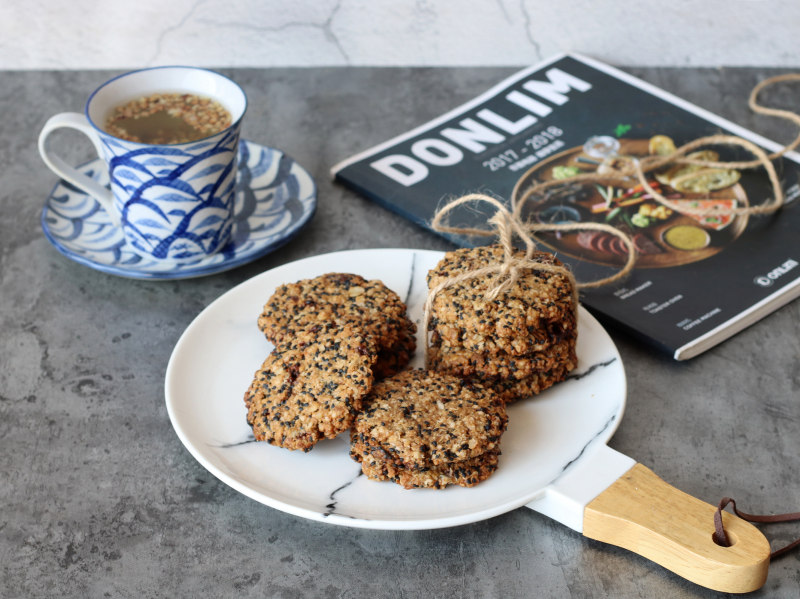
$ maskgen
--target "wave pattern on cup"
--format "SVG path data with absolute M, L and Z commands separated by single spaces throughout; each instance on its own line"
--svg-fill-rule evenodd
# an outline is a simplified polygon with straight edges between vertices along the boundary
M 215 253 L 229 240 L 233 219 L 231 206 L 234 201 L 235 169 L 231 159 L 238 147 L 238 130 L 234 127 L 225 134 L 187 146 L 144 146 L 103 135 L 102 140 L 109 166 L 111 186 L 124 228 L 133 250 L 148 257 L 176 261 L 189 261 Z

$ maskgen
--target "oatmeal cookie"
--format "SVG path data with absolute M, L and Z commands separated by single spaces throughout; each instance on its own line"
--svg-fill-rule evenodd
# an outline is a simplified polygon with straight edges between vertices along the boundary
M 488 390 L 467 380 L 442 373 L 423 370 L 407 370 L 376 384 L 365 400 L 361 411 L 356 418 L 351 433 L 351 444 L 370 449 L 370 455 L 376 456 L 372 449 L 378 448 L 391 457 L 391 464 L 405 469 L 416 470 L 453 464 L 476 458 L 488 452 L 499 450 L 500 439 L 508 424 L 504 404 Z M 384 458 L 381 462 L 388 466 L 389 462 Z
M 318 323 L 334 323 L 341 326 L 356 325 L 368 335 L 373 336 L 380 348 L 390 348 L 406 339 L 408 329 L 415 326 L 406 316 L 406 306 L 398 295 L 378 280 L 367 280 L 357 274 L 341 273 L 329 273 L 314 278 L 281 285 L 268 300 L 258 320 L 258 326 L 271 342 L 276 343 L 292 335 L 298 330 Z
M 350 428 L 365 396 L 372 387 L 373 379 L 372 369 L 377 357 L 377 351 L 371 339 L 354 327 L 329 326 L 297 331 L 293 338 L 279 342 L 257 372 L 244 398 L 247 409 L 247 418 L 256 439 L 286 448 L 308 451 L 321 439 L 334 437 Z

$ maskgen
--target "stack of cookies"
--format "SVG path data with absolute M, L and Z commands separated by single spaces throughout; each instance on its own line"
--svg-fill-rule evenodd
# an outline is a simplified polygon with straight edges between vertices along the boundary
M 416 326 L 408 319 L 404 302 L 380 281 L 369 281 L 355 274 L 332 273 L 279 287 L 267 302 L 257 324 L 275 347 L 257 372 L 245 395 L 247 418 L 256 438 L 284 448 L 308 451 L 322 438 L 332 438 L 349 429 L 374 381 L 398 372 L 405 367 L 414 351 Z
M 392 480 L 404 487 L 441 488 L 449 484 L 470 487 L 484 480 L 496 470 L 500 453 L 500 438 L 506 428 L 507 418 L 504 403 L 490 391 L 458 377 L 427 370 L 407 370 L 377 383 L 364 401 L 362 410 L 357 416 L 351 432 L 351 457 L 361 463 L 363 473 L 372 480 Z
M 498 273 L 467 279 L 445 287 L 437 293 L 432 303 L 429 330 L 431 334 L 428 362 L 430 368 L 471 380 L 491 389 L 507 403 L 536 394 L 562 380 L 577 364 L 575 349 L 577 334 L 576 307 L 572 280 L 566 273 L 532 269 L 521 269 L 515 282 L 493 300 L 487 297 L 500 281 Z M 449 252 L 428 274 L 428 285 L 431 290 L 444 281 L 504 261 L 503 247 L 497 245 L 464 249 Z M 546 265 L 563 266 L 552 254 L 536 251 L 531 259 Z

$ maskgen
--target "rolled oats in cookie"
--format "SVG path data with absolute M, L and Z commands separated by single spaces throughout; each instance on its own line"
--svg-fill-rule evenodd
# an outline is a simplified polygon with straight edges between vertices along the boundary
M 297 331 L 294 336 L 278 343 L 257 372 L 244 398 L 247 409 L 247 418 L 256 439 L 289 449 L 309 450 L 321 439 L 333 437 L 349 429 L 373 383 L 372 368 L 376 360 L 377 352 L 373 342 L 359 330 L 352 327 L 319 326 Z
M 493 273 L 455 283 L 438 291 L 432 303 L 430 329 L 436 331 L 445 343 L 475 352 L 503 351 L 509 354 L 522 355 L 545 349 L 575 335 L 576 326 L 573 283 L 566 273 L 522 268 L 514 284 L 494 299 L 489 299 L 489 293 L 500 281 L 500 273 Z M 446 253 L 444 258 L 428 274 L 428 288 L 432 289 L 447 279 L 494 264 L 502 264 L 504 253 L 500 245 L 462 249 Z M 553 255 L 545 252 L 535 252 L 532 259 L 544 265 L 563 266 Z
M 367 280 L 357 274 L 343 273 L 328 273 L 317 277 L 281 285 L 267 301 L 258 320 L 258 326 L 271 342 L 276 343 L 293 335 L 297 330 L 321 323 L 343 326 L 355 326 L 374 339 L 382 356 L 376 373 L 380 376 L 399 370 L 406 365 L 416 346 L 416 325 L 408 318 L 405 305 L 398 295 L 378 280 Z
M 464 462 L 499 449 L 500 439 L 508 424 L 504 404 L 493 393 L 469 381 L 446 374 L 423 370 L 407 370 L 377 383 L 364 401 L 362 409 L 356 418 L 351 433 L 351 447 L 369 448 L 372 458 L 381 453 L 371 450 L 380 448 L 389 457 L 379 461 L 384 465 L 414 471 Z

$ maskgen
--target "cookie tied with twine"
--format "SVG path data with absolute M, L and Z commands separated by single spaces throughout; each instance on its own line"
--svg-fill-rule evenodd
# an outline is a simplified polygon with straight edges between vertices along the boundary
M 566 281 L 566 294 L 570 299 L 571 313 L 570 321 L 577 323 L 578 305 L 578 286 L 570 269 L 554 258 L 543 261 L 541 252 L 536 251 L 536 244 L 530 232 L 538 229 L 540 225 L 527 225 L 516 219 L 502 202 L 490 196 L 481 194 L 471 194 L 457 199 L 438 211 L 431 224 L 432 229 L 445 233 L 496 238 L 498 245 L 502 250 L 502 258 L 496 261 L 487 260 L 485 265 L 474 267 L 476 263 L 470 264 L 467 268 L 453 271 L 452 275 L 439 273 L 432 279 L 430 274 L 431 287 L 423 309 L 423 337 L 428 351 L 430 345 L 428 332 L 436 298 L 446 289 L 477 279 L 488 280 L 490 285 L 480 299 L 490 302 L 510 300 L 509 294 L 524 276 L 530 284 L 529 272 L 558 275 Z M 496 211 L 486 224 L 491 228 L 456 227 L 445 223 L 446 217 L 453 209 L 472 203 L 487 203 Z M 596 224 L 597 228 L 619 235 L 629 250 L 629 263 L 631 268 L 635 257 L 633 242 L 624 234 L 606 225 Z M 517 249 L 517 239 L 523 244 L 524 249 Z M 571 225 L 553 225 L 562 229 Z M 610 278 L 616 278 L 625 275 L 619 273 Z
M 565 378 L 577 365 L 577 300 L 572 273 L 550 252 L 513 250 L 497 244 L 460 249 L 446 253 L 427 274 L 429 288 L 438 290 L 428 307 L 426 357 L 427 368 L 462 378 L 490 390 L 506 404 L 535 395 Z

